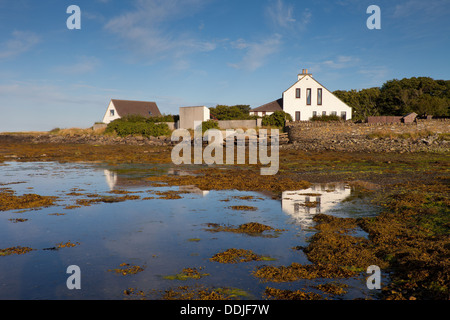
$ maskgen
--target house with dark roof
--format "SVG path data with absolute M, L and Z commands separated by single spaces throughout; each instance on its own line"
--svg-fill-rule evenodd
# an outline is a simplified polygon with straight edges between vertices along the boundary
M 278 110 L 289 113 L 294 121 L 309 121 L 313 116 L 334 115 L 338 116 L 344 120 L 350 120 L 352 117 L 352 108 L 342 101 L 315 79 L 312 76 L 307 69 L 303 69 L 301 74 L 299 74 L 296 82 L 290 87 L 282 93 L 282 98 L 266 104 L 254 109 L 250 110 L 250 114 L 261 116 L 269 115 Z
M 145 117 L 155 117 L 162 116 L 157 105 L 155 102 L 140 101 L 122 100 L 112 99 L 109 104 L 105 114 L 103 118 L 103 123 L 107 124 L 117 119 L 124 117 L 128 115 L 139 115 Z
M 276 100 L 263 105 L 257 108 L 251 109 L 249 113 L 251 115 L 261 116 L 270 115 L 274 113 L 276 111 L 283 111 L 283 98 Z

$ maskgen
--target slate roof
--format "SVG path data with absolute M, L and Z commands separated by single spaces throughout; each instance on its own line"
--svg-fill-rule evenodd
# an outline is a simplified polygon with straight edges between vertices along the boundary
M 157 105 L 155 102 L 139 101 L 123 100 L 111 99 L 117 112 L 120 117 L 123 117 L 127 115 L 140 115 L 146 117 L 151 117 L 162 116 Z
M 269 112 L 282 111 L 283 109 L 283 98 L 281 98 L 279 99 L 263 105 L 254 109 L 249 110 L 252 112 Z

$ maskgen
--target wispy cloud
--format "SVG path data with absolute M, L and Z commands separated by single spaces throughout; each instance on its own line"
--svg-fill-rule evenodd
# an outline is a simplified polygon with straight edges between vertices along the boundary
M 14 31 L 10 39 L 0 44 L 0 59 L 11 58 L 15 57 L 30 50 L 32 48 L 40 41 L 40 37 L 36 34 L 32 32 L 26 31 Z
M 231 43 L 236 49 L 245 50 L 245 53 L 241 61 L 237 63 L 229 63 L 230 66 L 237 69 L 242 69 L 250 71 L 254 71 L 264 65 L 269 56 L 279 51 L 279 48 L 282 42 L 281 37 L 278 33 L 259 42 L 246 42 L 243 38 Z
M 271 2 L 266 8 L 266 15 L 271 23 L 277 27 L 291 29 L 304 30 L 311 20 L 312 14 L 309 9 L 304 9 L 301 14 L 296 13 L 293 4 L 287 4 L 282 0 L 277 0 Z
M 318 62 L 309 63 L 311 72 L 324 72 L 354 67 L 359 64 L 360 60 L 358 57 L 350 56 L 339 55 L 339 56 L 332 58 L 334 59 L 329 59 Z
M 203 6 L 205 0 L 137 0 L 135 3 L 135 9 L 112 19 L 106 24 L 105 29 L 119 36 L 124 42 L 126 46 L 132 50 L 136 57 L 146 60 L 151 63 L 169 57 L 174 58 L 179 58 L 192 53 L 210 51 L 216 49 L 216 43 L 200 39 L 186 30 L 173 30 L 170 23 L 187 16 L 192 15 Z
M 442 15 L 447 15 L 450 11 L 450 6 L 448 0 L 430 0 L 426 1 L 418 0 L 410 0 L 406 1 L 402 1 L 396 4 L 392 15 L 395 18 L 409 17 L 420 13 L 421 19 L 437 18 L 435 16 Z
M 93 71 L 100 65 L 100 61 L 98 58 L 94 57 L 80 56 L 75 63 L 71 63 L 70 65 L 59 66 L 54 68 L 55 71 L 61 73 L 68 75 L 79 75 L 89 73 Z
M 335 58 L 337 59 L 331 60 L 325 60 L 325 61 L 321 63 L 324 67 L 334 69 L 338 69 L 347 68 L 353 66 L 360 61 L 360 59 L 356 57 L 350 56 L 339 56 Z

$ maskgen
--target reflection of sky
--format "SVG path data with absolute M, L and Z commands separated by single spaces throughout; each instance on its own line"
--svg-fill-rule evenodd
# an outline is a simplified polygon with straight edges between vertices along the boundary
M 328 184 L 314 184 L 311 188 L 295 191 L 286 191 L 282 193 L 282 210 L 289 215 L 298 223 L 304 226 L 308 226 L 311 225 L 313 215 L 320 213 L 327 213 L 339 204 L 343 200 L 350 195 L 351 191 L 344 183 L 332 183 Z
M 298 251 L 290 249 L 295 246 L 306 246 L 308 233 L 300 230 L 305 217 L 311 217 L 318 212 L 346 211 L 338 203 L 351 193 L 343 184 L 315 185 L 309 189 L 283 193 L 282 203 L 258 192 L 232 190 L 204 191 L 192 186 L 174 187 L 151 187 L 142 180 L 133 178 L 149 173 L 146 168 L 137 168 L 137 175 L 123 174 L 97 165 L 68 163 L 6 163 L 0 166 L 0 187 L 10 188 L 18 194 L 33 193 L 58 196 L 62 202 L 50 207 L 37 210 L 3 212 L 0 216 L 0 248 L 19 246 L 29 246 L 37 250 L 25 255 L 0 258 L 0 299 L 37 299 L 70 299 L 74 298 L 89 299 L 123 299 L 122 293 L 125 288 L 137 286 L 141 289 L 165 290 L 170 284 L 161 275 L 176 274 L 184 267 L 202 266 L 211 275 L 203 280 L 205 285 L 246 287 L 258 298 L 266 285 L 255 285 L 254 277 L 249 273 L 248 264 L 233 266 L 231 278 L 229 266 L 208 261 L 212 255 L 229 248 L 243 248 L 278 259 L 267 264 L 287 265 L 293 262 L 307 263 L 306 257 Z M 76 204 L 76 200 L 84 197 L 67 195 L 73 190 L 85 195 L 92 193 L 109 195 L 110 188 L 132 190 L 140 195 L 141 199 L 114 203 L 103 203 L 71 209 L 64 208 L 68 204 Z M 257 222 L 284 230 L 275 238 L 258 237 L 224 232 L 212 233 L 206 230 L 207 223 L 234 226 L 249 222 Z M 73 263 L 82 269 L 82 290 L 75 292 L 66 290 L 65 268 Z M 146 267 L 145 271 L 131 277 L 119 277 L 107 270 L 118 267 L 122 262 Z M 182 190 L 181 199 L 167 200 L 155 196 L 153 191 Z M 75 247 L 56 251 L 42 250 L 68 241 L 81 243 Z M 255 210 L 246 211 L 233 210 L 232 205 L 254 206 Z M 25 223 L 11 223 L 10 218 L 27 218 Z M 309 202 L 318 202 L 309 208 L 301 205 Z M 169 174 L 187 174 L 180 171 L 174 171 Z

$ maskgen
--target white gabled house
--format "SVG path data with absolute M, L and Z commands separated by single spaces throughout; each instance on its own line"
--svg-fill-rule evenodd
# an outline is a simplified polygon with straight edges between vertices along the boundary
M 155 102 L 142 101 L 120 100 L 116 99 L 112 99 L 109 104 L 103 118 L 102 123 L 108 124 L 113 121 L 120 118 L 124 117 L 128 115 L 140 115 L 144 117 L 155 117 L 162 116 L 157 105 Z
M 261 116 L 270 114 L 277 110 L 282 110 L 287 113 L 289 113 L 294 121 L 309 121 L 313 116 L 332 115 L 336 115 L 340 117 L 344 120 L 350 120 L 352 117 L 352 109 L 316 80 L 312 76 L 307 69 L 303 69 L 301 74 L 298 75 L 298 81 L 282 93 L 282 98 L 251 110 L 249 113 Z

